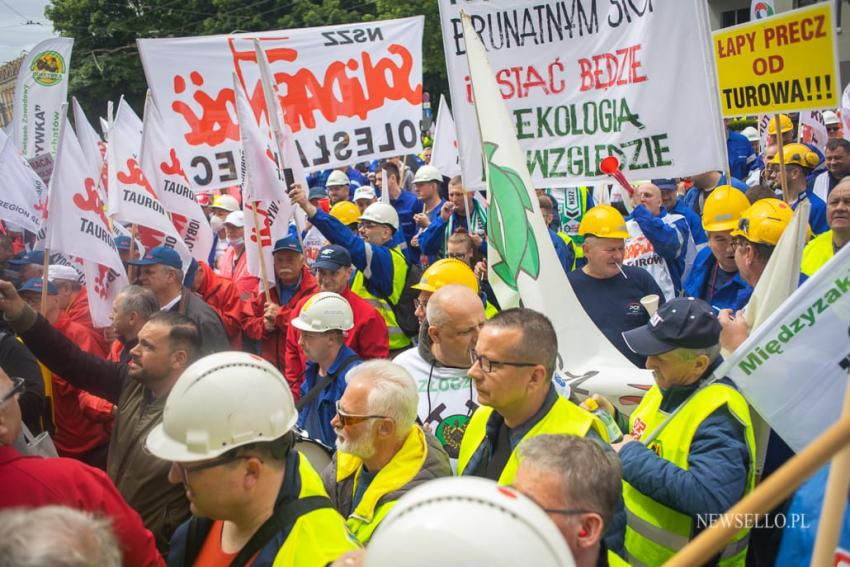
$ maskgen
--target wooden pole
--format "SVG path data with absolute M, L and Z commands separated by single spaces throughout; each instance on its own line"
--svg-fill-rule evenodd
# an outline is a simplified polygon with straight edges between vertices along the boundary
M 780 180 L 783 199 L 787 204 L 788 200 L 788 192 L 786 170 L 784 159 L 784 148 L 780 123 L 780 114 L 774 114 L 774 120 L 776 136 L 776 142 L 778 149 L 778 155 L 780 167 Z
M 838 542 L 848 498 L 848 487 L 850 487 L 850 446 L 847 446 L 833 457 L 827 483 L 811 564 L 812 566 L 831 565 Z M 850 418 L 850 379 L 845 394 L 842 411 L 842 419 Z
M 837 422 L 801 452 L 787 462 L 752 492 L 736 504 L 712 525 L 701 533 L 667 563 L 664 567 L 689 567 L 703 564 L 720 551 L 726 543 L 730 539 L 740 530 L 741 525 L 752 525 L 755 514 L 764 514 L 775 507 L 789 496 L 809 477 L 839 451 L 850 444 L 850 418 L 844 417 Z
M 42 315 L 46 317 L 48 289 L 49 253 L 49 251 L 46 247 L 44 250 L 43 265 L 42 288 L 40 302 L 40 311 Z
M 251 203 L 253 215 L 253 219 L 256 238 L 256 242 L 258 249 L 260 269 L 264 294 L 267 304 L 272 302 L 267 274 L 267 267 L 266 267 L 261 238 L 260 224 L 256 201 Z
M 130 238 L 129 261 L 135 260 L 134 256 L 136 251 L 136 237 L 137 225 L 134 223 L 131 227 Z M 136 271 L 136 266 L 132 264 L 128 264 L 128 278 L 131 284 L 135 281 Z

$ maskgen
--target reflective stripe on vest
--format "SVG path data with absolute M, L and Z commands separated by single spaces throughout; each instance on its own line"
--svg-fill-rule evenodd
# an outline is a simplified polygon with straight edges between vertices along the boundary
M 661 565 L 687 544 L 694 532 L 692 517 L 657 502 L 624 481 L 623 495 L 627 516 L 625 543 L 630 565 Z M 749 467 L 745 495 L 753 490 L 755 483 L 755 443 L 752 423 L 747 403 L 743 396 L 732 387 L 722 384 L 713 384 L 703 388 L 690 398 L 676 415 L 649 446 L 658 456 L 687 471 L 689 467 L 688 459 L 691 443 L 697 429 L 706 418 L 723 406 L 745 427 L 745 436 L 749 452 Z M 663 396 L 657 386 L 652 386 L 630 418 L 630 432 L 638 439 L 649 436 L 669 415 L 659 410 Z M 744 566 L 750 530 L 740 530 L 722 553 L 719 566 Z
M 411 340 L 400 328 L 391 306 L 387 301 L 372 294 L 366 289 L 364 273 L 358 270 L 351 284 L 351 291 L 364 299 L 377 310 L 384 320 L 387 326 L 389 338 L 389 350 L 395 350 L 405 348 L 411 344 Z M 397 302 L 403 292 L 407 274 L 407 262 L 402 253 L 396 248 L 390 249 L 393 265 L 393 285 L 392 292 L 388 299 L 392 302 Z M 370 251 L 368 245 L 365 250 Z
M 527 432 L 523 439 L 545 434 L 564 434 L 584 437 L 592 427 L 607 444 L 608 440 L 607 428 L 597 417 L 559 395 L 556 402 L 545 416 Z M 494 408 L 481 406 L 474 413 L 463 435 L 457 465 L 458 476 L 462 475 L 471 458 L 485 440 L 487 422 Z M 519 463 L 515 447 L 499 477 L 499 484 L 505 485 L 513 483 Z
M 583 252 L 581 246 L 577 246 L 571 237 L 567 233 L 560 231 L 556 233 L 566 245 L 573 250 L 573 261 L 570 270 L 575 270 L 576 266 L 576 261 L 578 258 L 583 257 Z M 581 251 L 581 256 L 579 254 Z

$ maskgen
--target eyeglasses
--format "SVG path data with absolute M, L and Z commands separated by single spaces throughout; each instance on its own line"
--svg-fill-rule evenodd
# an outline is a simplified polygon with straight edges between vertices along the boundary
M 469 253 L 446 253 L 446 258 L 461 260 L 465 260 L 468 254 Z
M 263 460 L 253 455 L 239 455 L 237 456 L 230 456 L 198 464 L 192 464 L 176 463 L 181 471 L 185 483 L 188 479 L 189 473 L 216 467 L 238 461 L 253 458 L 258 458 L 262 464 Z
M 357 415 L 345 413 L 340 406 L 340 402 L 338 399 L 335 403 L 336 413 L 341 425 L 344 427 L 351 425 L 355 425 L 370 419 L 385 419 L 387 416 L 377 415 Z
M 0 406 L 2 406 L 8 401 L 14 397 L 20 394 L 24 391 L 25 387 L 25 382 L 23 378 L 13 377 L 11 379 L 13 383 L 12 389 L 0 398 Z
M 416 297 L 413 301 L 414 308 L 417 309 L 421 308 L 424 310 L 426 307 L 428 302 L 427 301 L 422 301 L 417 298 Z
M 494 365 L 499 366 L 528 367 L 533 367 L 538 365 L 537 363 L 521 362 L 510 362 L 493 360 L 485 356 L 479 354 L 473 349 L 470 353 L 471 362 L 473 367 L 477 362 L 485 373 L 491 373 Z

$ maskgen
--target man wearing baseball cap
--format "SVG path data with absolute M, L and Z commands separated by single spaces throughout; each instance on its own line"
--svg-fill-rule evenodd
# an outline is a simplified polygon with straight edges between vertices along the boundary
M 19 282 L 25 282 L 33 278 L 41 277 L 43 275 L 44 251 L 29 251 L 8 261 L 10 267 L 18 272 Z
M 624 498 L 628 519 L 625 543 L 629 561 L 634 564 L 662 565 L 710 523 L 710 514 L 721 514 L 753 490 L 755 482 L 755 444 L 753 427 L 747 401 L 727 377 L 710 383 L 713 372 L 721 364 L 719 340 L 721 328 L 710 305 L 697 298 L 676 298 L 662 305 L 647 325 L 622 333 L 626 344 L 636 353 L 647 357 L 646 368 L 653 371 L 656 384 L 647 392 L 638 408 L 629 417 L 629 435 L 613 447 L 619 454 L 623 466 Z M 747 553 L 748 529 L 737 533 L 720 553 L 722 564 L 743 566 Z
M 367 207 L 373 203 L 377 202 L 377 197 L 373 188 L 369 186 L 362 186 L 354 192 L 353 200 L 360 210 L 361 214 L 364 212 Z
M 81 284 L 78 273 L 72 266 L 53 264 L 48 267 L 48 281 L 55 286 L 60 310 L 67 314 L 70 320 L 82 326 L 90 332 L 102 351 L 108 354 L 110 346 L 103 333 L 103 329 L 96 329 L 91 317 L 86 286 Z
M 140 285 L 153 291 L 159 301 L 161 310 L 177 312 L 191 319 L 198 327 L 201 337 L 203 354 L 229 350 L 229 342 L 221 321 L 217 313 L 199 296 L 183 285 L 184 275 L 180 256 L 174 249 L 158 246 L 147 251 L 141 259 L 129 261 L 130 265 L 140 266 L 139 281 Z
M 248 272 L 247 265 L 247 256 L 245 252 L 244 227 L 244 211 L 238 210 L 231 213 L 226 217 L 224 227 L 228 246 L 218 264 L 218 274 L 231 280 L 236 287 L 242 300 L 248 300 L 258 288 L 259 279 Z
M 337 245 L 329 245 L 321 249 L 313 266 L 318 284 L 319 291 L 337 293 L 347 301 L 353 313 L 353 327 L 347 331 L 344 344 L 356 353 L 364 360 L 389 357 L 388 334 L 386 323 L 376 309 L 365 300 L 351 291 L 350 284 L 353 268 L 350 254 L 344 247 Z M 305 355 L 299 344 L 301 333 L 297 326 L 291 324 L 287 330 L 285 362 L 285 375 L 288 381 L 294 382 L 305 369 Z M 304 298 L 292 311 L 294 317 L 300 313 L 304 305 L 309 299 Z

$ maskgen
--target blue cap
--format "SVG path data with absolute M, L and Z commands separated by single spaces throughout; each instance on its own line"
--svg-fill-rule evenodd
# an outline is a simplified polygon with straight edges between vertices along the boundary
M 19 266 L 33 264 L 43 265 L 44 259 L 44 252 L 40 250 L 36 251 L 31 251 L 24 253 L 16 258 L 10 260 L 8 264 Z
M 28 280 L 19 288 L 18 292 L 32 292 L 41 293 L 43 288 L 43 277 L 35 277 Z M 56 288 L 52 283 L 48 282 L 47 291 L 48 295 L 56 295 L 58 292 Z
M 120 235 L 114 239 L 114 243 L 119 251 L 124 251 L 129 252 L 131 240 L 129 236 L 125 235 Z
M 174 249 L 161 246 L 150 248 L 141 259 L 128 261 L 128 264 L 142 266 L 148 265 L 163 264 L 178 269 L 182 269 L 182 262 L 179 255 Z
M 347 249 L 338 245 L 329 245 L 320 249 L 319 253 L 313 265 L 314 268 L 319 268 L 334 271 L 346 267 L 350 267 L 352 263 L 351 255 Z
M 689 297 L 672 299 L 659 308 L 651 318 L 648 324 L 622 333 L 626 345 L 635 353 L 644 356 L 652 356 L 662 354 L 678 348 L 700 349 L 712 347 L 718 344 L 721 330 L 721 326 L 711 306 L 701 299 Z
M 293 251 L 302 254 L 303 252 L 301 245 L 296 237 L 292 235 L 289 235 L 276 241 L 273 248 L 272 253 L 275 253 L 286 250 Z
M 654 179 L 650 182 L 658 187 L 661 191 L 670 190 L 675 191 L 677 188 L 677 183 L 675 179 L 669 178 L 661 178 L 659 179 Z
M 329 197 L 326 188 L 321 186 L 314 186 L 309 189 L 308 200 L 325 198 Z

